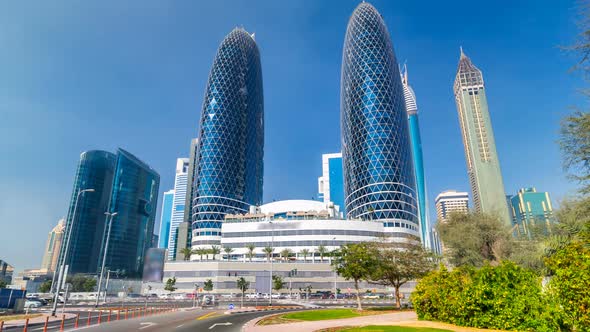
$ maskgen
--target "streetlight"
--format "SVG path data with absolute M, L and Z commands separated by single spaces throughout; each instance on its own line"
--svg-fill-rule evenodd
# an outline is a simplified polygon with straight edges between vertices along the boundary
M 338 297 L 337 288 L 337 274 L 335 270 L 334 271 L 334 295 L 336 302 L 337 300 L 337 295 Z M 335 243 L 336 237 L 333 237 L 332 242 L 332 244 L 334 248 L 333 250 L 335 251 Z
M 198 294 L 198 286 L 200 286 L 196 283 L 194 283 L 195 290 L 193 294 L 193 308 L 197 307 L 196 306 L 196 301 Z
M 269 221 L 269 222 L 271 226 L 271 245 L 272 253 L 271 251 L 270 271 L 270 282 L 269 301 L 269 306 L 272 306 L 272 300 L 273 280 L 273 274 L 274 246 L 274 225 L 272 221 Z
M 108 223 L 108 228 L 105 246 L 104 249 L 102 265 L 101 267 L 99 281 L 98 285 L 98 289 L 95 307 L 98 307 L 102 282 L 104 271 L 105 264 L 107 255 L 110 236 L 112 226 L 112 222 L 113 218 L 119 213 L 115 212 L 113 213 L 105 212 L 106 217 L 107 215 Z M 105 297 L 106 299 L 106 295 L 105 293 Z
M 80 196 L 86 192 L 95 192 L 93 188 L 81 190 L 77 194 L 69 230 L 68 229 L 67 240 L 64 248 L 65 250 L 62 256 L 63 258 L 59 267 L 59 273 L 58 282 L 56 286 L 55 283 L 55 277 L 56 273 L 54 272 L 52 284 L 52 288 L 55 286 L 55 290 L 53 306 L 51 312 L 51 316 L 56 316 L 57 305 L 59 294 L 60 289 L 63 277 L 64 269 L 65 264 L 67 260 L 68 253 L 72 230 L 76 219 L 77 208 Z

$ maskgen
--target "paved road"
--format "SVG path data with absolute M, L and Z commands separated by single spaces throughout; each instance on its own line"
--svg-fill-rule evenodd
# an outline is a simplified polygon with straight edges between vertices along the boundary
M 270 312 L 261 312 L 241 313 L 228 315 L 223 313 L 225 310 L 207 310 L 198 309 L 194 310 L 182 311 L 159 316 L 145 317 L 130 320 L 113 322 L 96 326 L 85 328 L 85 332 L 102 332 L 106 331 L 113 332 L 133 331 L 150 332 L 167 332 L 172 331 L 176 332 L 201 331 L 224 332 L 241 332 L 243 325 L 252 319 L 269 314 Z M 278 313 L 283 311 L 273 311 Z

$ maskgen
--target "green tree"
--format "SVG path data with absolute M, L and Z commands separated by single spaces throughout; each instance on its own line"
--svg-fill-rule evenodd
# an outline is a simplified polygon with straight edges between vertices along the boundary
M 96 279 L 86 276 L 82 274 L 78 274 L 69 277 L 68 276 L 66 282 L 72 285 L 70 291 L 75 292 L 90 292 L 94 291 L 94 289 L 97 283 Z
M 285 287 L 285 283 L 283 279 L 282 276 L 277 275 L 273 275 L 272 277 L 273 285 L 273 290 L 277 291 L 278 292 Z
M 249 282 L 244 279 L 246 278 L 241 277 L 237 279 L 237 288 L 240 290 L 242 294 L 241 299 L 241 306 L 243 309 L 243 305 L 245 294 L 245 293 L 248 289 L 250 284 Z
M 446 222 L 438 223 L 437 227 L 444 247 L 447 251 L 446 255 L 450 263 L 455 266 L 461 266 L 465 265 L 476 266 L 483 266 L 486 261 L 496 264 L 510 256 L 512 248 L 512 239 L 511 230 L 504 225 L 502 223 L 497 216 L 479 213 L 452 213 Z
M 303 255 L 304 261 L 305 263 L 308 255 L 309 257 L 310 251 L 309 249 L 308 249 L 304 249 L 300 251 L 300 254 Z
M 280 253 L 283 258 L 284 261 L 287 261 L 292 253 L 292 250 L 288 248 L 286 248 L 282 250 L 281 253 Z
M 435 257 L 431 252 L 427 251 L 419 244 L 409 244 L 402 250 L 392 247 L 388 243 L 374 243 L 378 249 L 374 251 L 378 252 L 377 268 L 371 277 L 373 283 L 394 287 L 395 291 L 396 306 L 401 309 L 401 300 L 400 287 L 409 281 L 420 279 L 435 268 Z
M 172 277 L 167 280 L 164 288 L 165 290 L 170 292 L 170 293 L 174 292 L 177 288 L 175 287 L 176 281 L 176 277 Z
M 559 142 L 563 157 L 563 163 L 565 170 L 569 172 L 571 178 L 578 182 L 581 186 L 580 191 L 584 194 L 590 193 L 590 112 L 583 112 L 579 110 L 564 118 L 561 123 L 560 139 Z
M 219 254 L 220 254 L 221 251 L 219 247 L 214 245 L 212 245 L 209 251 L 212 255 L 214 260 L 216 259 L 216 255 Z
M 187 247 L 181 249 L 181 252 L 183 256 L 184 261 L 189 261 L 191 256 L 193 252 L 191 248 Z
M 274 252 L 274 248 L 268 246 L 263 249 L 263 253 L 265 253 L 266 257 L 268 262 L 270 262 L 271 256 L 272 256 Z
M 376 271 L 378 254 L 374 247 L 366 243 L 355 243 L 342 246 L 340 250 L 336 252 L 332 261 L 333 269 L 341 276 L 347 280 L 353 280 L 356 293 L 357 303 L 358 310 L 362 310 L 359 291 L 359 282 L 363 280 L 368 280 Z
M 4 280 L 0 280 L 0 289 L 6 288 L 7 284 Z
M 39 287 L 39 291 L 42 293 L 47 293 L 51 290 L 52 280 L 46 280 L 46 281 L 42 283 Z
M 224 247 L 224 250 L 223 248 L 225 255 L 226 253 L 226 258 L 228 262 L 230 259 L 231 253 L 235 250 L 229 247 Z
M 323 262 L 323 259 L 324 257 L 328 252 L 327 248 L 323 245 L 319 245 L 316 250 L 316 251 L 320 256 L 320 261 Z
M 211 292 L 213 289 L 213 283 L 211 279 L 209 279 L 205 281 L 203 285 L 203 289 L 208 292 Z
M 246 247 L 246 248 L 248 251 L 246 255 L 248 258 L 250 262 L 252 262 L 252 258 L 255 256 L 255 252 L 256 246 L 253 244 L 248 244 Z
M 567 325 L 574 331 L 586 331 L 590 330 L 590 249 L 581 242 L 573 242 L 564 248 L 559 250 L 545 261 L 552 275 L 549 285 L 549 292 L 563 309 Z

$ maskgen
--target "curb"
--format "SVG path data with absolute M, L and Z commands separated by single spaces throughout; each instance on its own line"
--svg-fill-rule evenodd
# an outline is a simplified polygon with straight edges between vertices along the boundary
M 294 307 L 290 308 L 272 308 L 260 309 L 256 309 L 237 311 L 225 311 L 224 314 L 237 314 L 241 313 L 258 312 L 270 311 L 287 310 L 300 310 L 313 309 L 317 309 L 315 308 L 307 308 L 297 307 Z M 316 307 L 319 308 L 321 307 Z

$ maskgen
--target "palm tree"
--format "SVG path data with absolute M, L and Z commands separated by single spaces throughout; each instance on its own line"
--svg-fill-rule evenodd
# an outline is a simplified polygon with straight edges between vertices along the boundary
M 198 248 L 194 250 L 193 251 L 192 253 L 200 256 L 200 260 L 202 261 L 203 259 L 203 255 L 205 255 L 207 254 L 207 250 L 203 248 Z
M 241 301 L 241 306 L 243 309 L 243 303 L 245 295 L 245 293 L 248 288 L 250 283 L 247 281 L 242 277 L 240 277 L 237 281 L 237 288 L 242 292 Z
M 288 248 L 286 248 L 282 250 L 281 253 L 280 253 L 284 260 L 287 261 L 289 257 L 292 253 L 292 250 Z
M 252 259 L 255 255 L 255 248 L 256 248 L 254 244 L 248 244 L 246 247 L 246 248 L 248 251 L 248 253 L 246 254 L 249 259 L 250 263 L 252 260 Z
M 193 252 L 191 248 L 186 247 L 181 249 L 181 253 L 183 254 L 185 262 L 190 260 L 190 257 Z
M 316 251 L 319 253 L 320 257 L 322 263 L 323 262 L 323 258 L 326 254 L 328 252 L 327 248 L 323 245 L 319 245 Z
M 230 259 L 230 254 L 235 250 L 229 247 L 225 247 L 224 250 L 224 251 L 226 255 L 227 259 L 228 262 Z
M 304 258 L 304 264 L 306 261 L 306 259 L 309 254 L 310 254 L 310 250 L 308 249 L 304 249 L 300 251 L 300 254 L 302 254 Z
M 209 251 L 213 256 L 213 260 L 215 260 L 217 254 L 220 254 L 221 251 L 219 247 L 214 245 L 212 245 L 210 250 Z
M 270 261 L 271 257 L 272 253 L 273 255 L 274 250 L 275 249 L 269 246 L 268 246 L 264 248 L 263 251 L 266 255 L 267 259 L 267 261 Z

